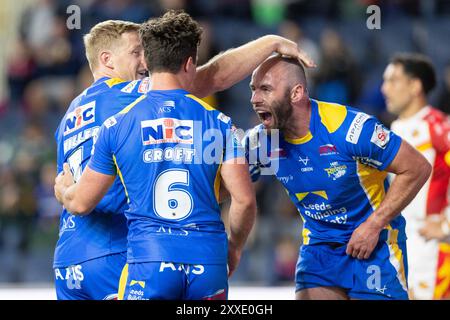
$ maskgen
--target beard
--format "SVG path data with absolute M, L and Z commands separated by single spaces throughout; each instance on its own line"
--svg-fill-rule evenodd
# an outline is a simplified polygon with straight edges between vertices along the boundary
M 274 101 L 270 107 L 272 114 L 274 118 L 274 129 L 285 130 L 292 114 L 293 108 L 290 102 L 290 90 L 286 90 L 284 97 L 280 100 Z

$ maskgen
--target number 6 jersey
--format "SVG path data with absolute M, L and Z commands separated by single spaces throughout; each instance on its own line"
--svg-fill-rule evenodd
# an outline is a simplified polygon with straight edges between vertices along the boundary
M 230 118 L 212 108 L 201 100 L 181 89 L 175 90 L 157 90 L 149 92 L 106 121 L 100 131 L 93 155 L 88 165 L 92 169 L 103 174 L 118 175 L 122 181 L 128 200 L 129 208 L 125 213 L 129 224 L 127 263 L 136 263 L 160 261 L 194 264 L 221 264 L 227 262 L 227 238 L 220 214 L 218 195 L 220 184 L 220 167 L 222 162 L 239 157 L 244 158 L 238 139 L 234 137 Z

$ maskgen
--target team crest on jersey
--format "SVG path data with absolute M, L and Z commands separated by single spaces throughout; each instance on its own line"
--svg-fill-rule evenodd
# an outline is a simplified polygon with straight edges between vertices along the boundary
M 63 134 L 64 136 L 80 129 L 87 125 L 95 122 L 95 100 L 85 105 L 80 106 L 76 108 L 71 112 L 67 114 L 65 121 L 64 133 Z
M 381 124 L 376 124 L 371 138 L 371 142 L 384 150 L 386 146 L 390 139 L 390 134 L 389 136 L 390 131 L 387 129 Z
M 193 144 L 194 135 L 193 120 L 183 120 L 172 118 L 160 118 L 158 119 L 141 121 L 141 132 L 143 145 L 147 145 L 164 143 Z
M 341 165 L 336 161 L 331 163 L 330 162 L 330 167 L 325 169 L 323 169 L 327 172 L 329 179 L 330 177 L 334 180 L 335 180 L 345 175 L 347 168 L 347 166 L 345 165 Z

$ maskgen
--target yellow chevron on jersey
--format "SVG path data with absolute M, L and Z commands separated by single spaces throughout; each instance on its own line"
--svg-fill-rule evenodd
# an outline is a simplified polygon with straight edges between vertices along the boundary
M 316 101 L 318 105 L 318 109 L 322 124 L 327 128 L 328 132 L 333 133 L 342 125 L 347 115 L 347 109 L 345 106 L 338 104 L 319 101 Z
M 208 104 L 208 103 L 192 94 L 188 94 L 185 96 L 194 100 L 199 103 L 202 107 L 209 111 L 217 110 Z
M 125 80 L 118 78 L 111 78 L 107 80 L 104 83 L 108 85 L 111 88 L 115 86 L 116 85 L 126 82 Z

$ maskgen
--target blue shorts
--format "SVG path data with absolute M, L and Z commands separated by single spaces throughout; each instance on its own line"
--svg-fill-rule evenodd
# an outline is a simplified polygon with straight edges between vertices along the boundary
M 379 300 L 390 299 L 408 300 L 407 277 L 407 265 L 406 242 L 393 243 L 379 242 L 368 260 L 359 260 L 346 254 L 346 245 L 319 244 L 305 245 L 301 247 L 296 269 L 296 291 L 309 288 L 320 287 L 338 287 L 344 289 L 350 298 Z
M 54 268 L 55 278 L 55 287 L 58 300 L 110 300 L 117 299 L 119 282 L 121 272 L 126 262 L 126 252 L 109 255 L 95 259 L 89 260 L 83 263 L 62 268 Z
M 120 300 L 211 300 L 227 300 L 228 296 L 228 287 L 227 264 L 198 265 L 160 262 L 148 262 L 146 263 L 132 263 L 125 266 L 120 280 L 119 297 Z

